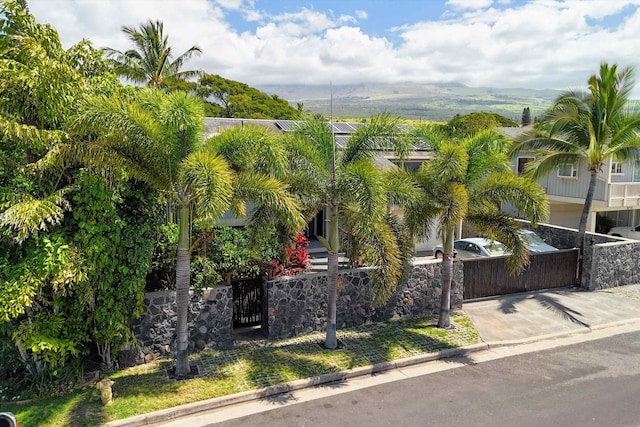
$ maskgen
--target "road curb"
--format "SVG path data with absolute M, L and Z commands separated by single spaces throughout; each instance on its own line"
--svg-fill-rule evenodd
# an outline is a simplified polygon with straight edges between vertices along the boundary
M 640 323 L 640 317 L 635 318 L 620 320 L 592 326 L 580 326 L 571 330 L 529 337 L 520 339 L 496 341 L 484 341 L 490 348 L 494 348 L 528 344 L 541 341 L 561 338 L 577 334 L 587 334 L 591 332 L 635 323 Z
M 445 349 L 440 351 L 413 356 L 388 362 L 384 362 L 333 373 L 329 373 L 276 385 L 256 390 L 248 391 L 178 406 L 107 423 L 101 425 L 105 427 L 133 427 L 149 425 L 172 420 L 197 413 L 236 404 L 315 386 L 343 381 L 349 379 L 383 372 L 441 359 L 445 359 L 489 349 L 489 345 L 485 342 L 459 348 Z

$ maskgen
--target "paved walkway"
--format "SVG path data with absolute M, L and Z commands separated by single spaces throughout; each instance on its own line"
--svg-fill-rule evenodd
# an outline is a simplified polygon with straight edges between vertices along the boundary
M 463 309 L 471 318 L 483 341 L 489 344 L 524 342 L 545 337 L 576 332 L 583 332 L 621 322 L 640 320 L 640 285 L 622 287 L 592 292 L 573 289 L 564 289 L 503 296 L 463 303 Z

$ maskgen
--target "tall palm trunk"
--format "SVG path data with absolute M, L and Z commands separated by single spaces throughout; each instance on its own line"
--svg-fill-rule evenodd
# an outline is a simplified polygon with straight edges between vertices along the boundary
M 453 264 L 454 250 L 453 246 L 454 236 L 454 230 L 452 227 L 447 230 L 444 237 L 443 248 L 444 253 L 441 265 L 442 284 L 441 303 L 439 312 L 438 327 L 442 328 L 446 328 L 450 327 L 450 295 L 452 279 Z
M 190 373 L 190 369 L 188 357 L 188 320 L 189 298 L 190 274 L 189 221 L 189 204 L 181 201 L 178 211 L 178 217 L 179 235 L 176 265 L 176 300 L 177 322 L 176 328 L 177 334 L 176 377 L 182 377 Z
M 575 247 L 580 248 L 581 254 L 584 249 L 584 242 L 586 234 L 586 230 L 588 217 L 591 210 L 592 203 L 596 185 L 598 171 L 591 171 L 590 181 L 587 194 L 585 200 L 583 210 L 581 216 L 579 225 L 578 234 L 576 238 Z
M 331 207 L 331 216 L 329 225 L 329 238 L 328 265 L 327 285 L 328 287 L 328 321 L 326 334 L 325 347 L 329 349 L 337 349 L 337 337 L 336 333 L 337 329 L 337 301 L 338 263 L 339 238 L 338 227 L 338 216 L 336 207 Z

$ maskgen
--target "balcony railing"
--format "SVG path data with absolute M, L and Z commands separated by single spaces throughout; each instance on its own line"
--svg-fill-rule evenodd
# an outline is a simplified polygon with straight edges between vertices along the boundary
M 608 186 L 608 197 L 607 199 L 609 207 L 631 207 L 640 206 L 640 182 L 635 182 L 631 183 L 627 182 L 623 182 L 619 183 L 610 183 Z

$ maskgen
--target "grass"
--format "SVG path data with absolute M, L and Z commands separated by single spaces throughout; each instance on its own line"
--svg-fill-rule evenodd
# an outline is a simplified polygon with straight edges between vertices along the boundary
M 169 379 L 165 370 L 172 366 L 173 360 L 161 360 L 119 371 L 109 376 L 114 382 L 114 404 L 108 407 L 102 406 L 98 389 L 88 387 L 66 396 L 35 401 L 20 405 L 0 402 L 0 411 L 13 411 L 18 417 L 21 427 L 38 426 L 78 426 L 93 425 L 176 406 L 286 382 L 441 350 L 475 344 L 480 340 L 469 318 L 463 313 L 453 313 L 452 318 L 453 330 L 437 329 L 432 318 L 398 320 L 339 330 L 338 337 L 344 344 L 344 349 L 329 351 L 317 344 L 324 341 L 324 333 L 317 333 L 283 340 L 250 342 L 231 349 L 200 353 L 191 356 L 191 363 L 197 365 L 200 373 L 196 379 L 177 382 Z

